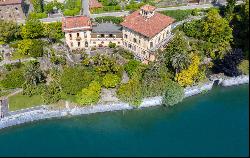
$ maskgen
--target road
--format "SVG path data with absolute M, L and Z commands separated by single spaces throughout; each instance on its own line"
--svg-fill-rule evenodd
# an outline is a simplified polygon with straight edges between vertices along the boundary
M 183 6 L 173 7 L 161 8 L 157 8 L 156 11 L 175 10 L 185 10 L 198 8 L 201 9 L 210 8 L 214 6 L 211 4 L 203 4 L 201 5 L 191 5 Z M 128 15 L 129 13 L 129 11 L 124 11 L 120 12 L 112 12 L 96 14 L 91 14 L 91 18 L 93 18 L 105 16 L 114 16 L 118 17 Z M 57 16 L 59 17 L 47 18 L 42 19 L 40 20 L 44 23 L 59 22 L 62 20 L 62 16 Z M 17 22 L 23 23 L 26 21 L 19 21 Z
M 210 8 L 215 6 L 211 4 L 202 4 L 200 5 L 196 4 L 194 5 L 179 6 L 175 7 L 159 8 L 156 9 L 156 11 L 160 11 L 173 10 L 185 10 L 198 8 L 199 9 L 205 9 Z M 120 12 L 112 12 L 96 14 L 91 14 L 91 18 L 93 18 L 105 16 L 114 16 L 118 17 L 128 15 L 129 13 L 129 11 L 124 11 Z M 58 17 L 48 18 L 40 19 L 43 23 L 60 22 L 62 20 L 62 16 L 56 16 Z M 242 4 L 240 3 L 244 3 L 241 1 L 237 1 L 237 5 Z M 23 20 L 17 22 L 21 23 L 25 23 L 25 21 Z M 226 5 L 224 4 L 219 4 L 222 5 Z

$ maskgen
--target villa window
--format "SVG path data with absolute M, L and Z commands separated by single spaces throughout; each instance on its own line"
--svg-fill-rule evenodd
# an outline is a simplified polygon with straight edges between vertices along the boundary
M 153 42 L 150 42 L 150 48 L 154 47 L 153 46 Z
M 70 43 L 71 47 L 73 47 L 73 42 Z
M 128 38 L 127 33 L 126 35 L 125 33 L 124 38 Z
M 71 41 L 72 39 L 72 34 L 69 34 L 69 37 Z
M 137 43 L 137 42 L 136 38 L 133 38 L 133 42 L 136 43 Z
M 93 44 L 96 44 L 96 42 L 93 42 Z
M 84 38 L 87 38 L 87 34 L 88 33 L 84 32 Z
M 101 38 L 104 38 L 106 36 L 103 34 L 101 34 Z
M 88 42 L 86 40 L 85 45 L 85 47 L 88 47 Z
M 80 47 L 80 42 L 78 42 L 78 47 Z
M 140 39 L 139 42 L 138 40 L 139 44 L 141 43 Z
M 132 45 L 131 47 L 131 44 L 128 44 L 128 46 L 131 50 Z
M 79 33 L 77 33 L 77 37 L 79 37 Z
M 113 36 L 113 34 L 109 34 L 109 37 L 112 38 Z

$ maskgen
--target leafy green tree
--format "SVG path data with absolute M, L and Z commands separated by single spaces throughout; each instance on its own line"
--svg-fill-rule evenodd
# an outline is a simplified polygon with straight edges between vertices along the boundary
M 148 67 L 143 73 L 142 81 L 142 87 L 143 95 L 144 97 L 163 96 L 165 92 L 166 87 L 168 84 L 169 78 L 171 75 L 168 70 L 165 66 L 161 64 L 151 63 Z
M 36 61 L 33 61 L 31 62 L 26 65 L 24 75 L 26 83 L 33 85 L 35 85 L 35 86 L 39 83 L 45 82 L 44 81 L 45 77 L 41 69 L 40 68 L 40 63 Z
M 43 33 L 44 29 L 43 31 L 43 26 L 41 22 L 37 19 L 30 19 L 32 20 L 28 20 L 25 25 L 22 26 L 21 31 L 21 35 L 23 39 L 33 39 L 37 38 L 42 37 Z
M 127 72 L 130 77 L 132 76 L 134 71 L 139 67 L 141 63 L 139 61 L 135 60 L 130 60 L 125 66 L 124 68 L 126 72 Z
M 178 32 L 176 32 L 176 34 L 174 38 L 168 45 L 166 49 L 165 56 L 166 60 L 166 64 L 172 67 L 175 71 L 175 73 L 177 73 L 182 70 L 189 66 L 190 62 L 190 58 L 188 52 L 188 44 L 186 39 L 184 38 L 182 33 Z
M 95 80 L 99 80 L 99 77 L 93 70 L 81 67 L 67 67 L 69 68 L 65 68 L 60 79 L 60 84 L 64 93 L 69 94 L 75 95 L 76 94 L 81 90 L 89 85 L 91 81 Z
M 171 81 L 173 82 L 169 82 L 168 86 L 167 86 L 165 94 L 163 98 L 163 104 L 166 106 L 172 106 L 182 101 L 184 97 L 184 90 L 178 83 Z
M 110 47 L 108 48 L 115 48 L 116 47 L 116 43 L 114 43 L 110 42 L 108 46 Z
M 8 43 L 19 38 L 20 36 L 20 28 L 18 24 L 14 22 L 10 21 L 8 21 L 0 20 L 0 43 Z
M 58 83 L 54 82 L 51 83 L 47 86 L 46 87 L 43 92 L 42 95 L 43 101 L 44 99 L 44 103 L 49 104 L 54 103 L 60 100 L 61 98 L 61 92 L 60 85 Z
M 42 13 L 43 11 L 43 0 L 31 0 L 31 2 L 34 8 L 34 11 L 37 13 Z
M 23 40 L 18 42 L 18 46 L 17 50 L 20 54 L 27 55 L 34 57 L 41 57 L 43 54 L 43 42 L 39 40 L 25 39 Z
M 43 83 L 40 83 L 36 85 L 26 82 L 22 85 L 23 90 L 22 94 L 30 97 L 34 95 L 40 95 L 45 91 L 46 87 L 47 86 Z
M 92 81 L 88 87 L 83 89 L 82 90 L 82 91 L 77 94 L 77 102 L 82 105 L 94 104 L 98 102 L 100 98 L 101 86 L 97 81 Z
M 115 88 L 120 81 L 119 75 L 118 77 L 117 75 L 108 73 L 108 74 L 105 75 L 102 80 L 102 85 L 107 88 Z
M 249 75 L 249 60 L 245 60 L 241 61 L 242 62 L 238 65 L 238 69 L 241 73 L 245 75 Z
M 1 80 L 0 81 L 0 87 L 3 87 L 7 89 L 16 88 L 21 88 L 25 81 L 23 69 L 19 68 L 21 69 L 15 69 L 7 73 L 3 79 Z
M 97 72 L 101 75 L 105 75 L 107 73 L 111 73 L 119 75 L 121 75 L 122 71 L 122 66 L 116 63 L 116 59 L 108 56 L 106 55 L 97 55 L 92 57 L 91 58 L 91 64 L 96 71 Z
M 44 36 L 52 40 L 53 41 L 57 41 L 63 38 L 64 36 L 63 32 L 62 31 L 62 23 L 60 22 L 54 22 L 56 23 L 43 24 L 44 34 Z
M 244 52 L 245 59 L 248 59 L 249 57 L 249 0 L 245 0 L 245 4 L 237 5 L 235 8 L 235 15 L 232 20 L 231 22 L 232 24 L 234 40 L 233 43 L 233 47 L 238 48 L 242 48 Z
M 142 72 L 139 71 L 139 72 L 133 74 L 132 78 L 126 83 L 122 84 L 121 85 L 118 89 L 117 91 L 117 95 L 120 100 L 126 102 L 130 103 L 131 105 L 138 106 L 141 104 L 143 97 L 143 93 L 142 89 L 141 78 Z M 137 72 L 139 70 L 138 68 Z
M 233 49 L 235 50 L 230 50 L 225 56 L 224 58 L 220 60 L 218 59 L 214 61 L 214 66 L 213 68 L 214 72 L 219 73 L 223 73 L 228 76 L 233 77 L 241 75 L 241 73 L 237 67 L 243 59 L 243 53 L 241 49 Z
M 227 0 L 227 4 L 225 8 L 225 16 L 228 21 L 231 21 L 234 15 L 234 11 L 236 4 L 236 0 Z
M 44 6 L 44 11 L 47 13 L 53 13 L 53 11 L 54 7 L 58 9 L 63 10 L 64 9 L 64 5 L 56 0 L 54 0 L 48 3 Z
M 30 14 L 29 12 L 28 19 L 39 19 L 46 18 L 49 16 L 45 13 L 41 13 L 31 12 Z
M 222 18 L 219 14 L 218 10 L 216 9 L 210 9 L 206 16 L 203 20 L 194 22 L 184 27 L 184 32 L 189 36 L 197 38 L 197 39 L 205 41 L 207 43 L 203 46 L 207 46 L 205 52 L 207 52 L 207 55 L 214 59 L 220 58 L 221 59 L 229 49 L 232 41 L 233 36 L 232 35 L 232 28 L 230 28 L 229 23 L 227 20 Z M 191 30 L 188 29 L 191 28 Z

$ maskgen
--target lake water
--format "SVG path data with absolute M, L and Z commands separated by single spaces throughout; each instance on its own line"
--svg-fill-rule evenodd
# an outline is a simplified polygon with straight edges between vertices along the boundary
M 248 84 L 243 86 L 226 88 L 216 88 L 210 92 L 186 99 L 181 103 L 172 108 L 157 107 L 138 110 L 111 112 L 58 119 L 45 120 L 0 130 L 0 156 L 248 156 L 249 140 L 249 93 Z

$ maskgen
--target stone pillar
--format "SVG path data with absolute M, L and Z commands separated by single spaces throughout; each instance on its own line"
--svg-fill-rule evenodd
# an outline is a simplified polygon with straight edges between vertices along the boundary
M 8 99 L 6 98 L 0 98 L 0 118 L 3 118 L 7 113 L 8 115 Z

